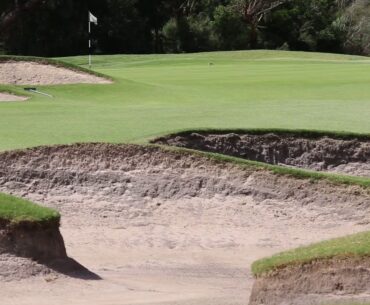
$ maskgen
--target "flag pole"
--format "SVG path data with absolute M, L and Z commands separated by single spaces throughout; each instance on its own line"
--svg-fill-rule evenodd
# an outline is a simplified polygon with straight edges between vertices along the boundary
M 90 12 L 88 12 L 88 28 L 89 44 L 89 69 L 91 69 L 91 60 L 92 62 L 91 53 L 91 27 Z

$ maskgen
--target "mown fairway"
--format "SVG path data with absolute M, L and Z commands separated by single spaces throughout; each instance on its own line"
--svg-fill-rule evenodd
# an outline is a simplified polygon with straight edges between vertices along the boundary
M 94 69 L 115 78 L 115 85 L 73 85 L 41 88 L 54 96 L 54 100 L 37 95 L 27 103 L 0 103 L 0 150 L 12 149 L 47 144 L 99 141 L 110 142 L 144 142 L 149 138 L 157 135 L 182 129 L 207 127 L 214 128 L 276 128 L 336 130 L 370 133 L 370 62 L 365 57 L 269 51 L 253 51 L 178 55 L 106 56 L 95 57 Z M 86 65 L 86 56 L 61 59 L 79 65 Z M 0 86 L 0 89 L 13 89 L 16 87 Z

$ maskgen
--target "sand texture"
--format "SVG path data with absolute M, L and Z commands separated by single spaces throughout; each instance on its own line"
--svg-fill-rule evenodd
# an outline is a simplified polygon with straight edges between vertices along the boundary
M 231 133 L 227 134 L 207 133 L 191 133 L 189 134 L 177 135 L 162 137 L 153 141 L 158 144 L 162 144 L 189 148 L 199 150 L 219 153 L 251 160 L 277 165 L 302 168 L 311 170 L 332 172 L 357 176 L 370 177 L 370 140 L 332 138 L 328 136 L 313 138 L 303 137 L 299 135 L 269 133 L 260 135 L 250 134 L 239 134 Z
M 7 102 L 24 101 L 28 99 L 27 97 L 19 96 L 7 93 L 4 93 L 0 92 L 0 102 Z M 0 77 L 1 79 L 1 75 Z
M 315 182 L 274 175 L 266 171 L 254 171 L 187 153 L 170 152 L 157 147 L 143 147 L 131 145 L 82 144 L 78 145 L 37 148 L 0 154 L 0 191 L 17 195 L 59 210 L 62 215 L 62 231 L 68 255 L 89 270 L 91 277 L 87 278 L 77 273 L 72 276 L 58 273 L 56 268 L 45 269 L 30 261 L 7 255 L 0 256 L 1 305 L 47 305 L 51 304 L 106 305 L 153 304 L 170 305 L 247 305 L 254 280 L 249 268 L 253 261 L 280 251 L 322 240 L 370 229 L 370 199 L 368 191 L 356 186 L 333 185 L 324 181 Z M 17 271 L 13 267 L 32 266 L 31 273 Z
M 88 84 L 109 84 L 111 81 L 94 75 L 48 64 L 43 64 L 35 62 L 17 61 L 10 61 L 6 62 L 0 62 L 0 84 L 19 85 L 47 85 L 87 83 Z

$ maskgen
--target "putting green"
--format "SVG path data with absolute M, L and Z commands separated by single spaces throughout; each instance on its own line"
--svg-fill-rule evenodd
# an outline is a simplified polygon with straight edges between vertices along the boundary
M 14 149 L 40 145 L 79 142 L 145 142 L 148 138 L 182 129 L 197 128 L 266 128 L 313 129 L 370 133 L 370 60 L 364 57 L 311 53 L 268 51 L 247 51 L 174 55 L 142 55 L 94 56 L 94 70 L 112 76 L 116 82 L 111 85 L 71 85 L 38 87 L 43 91 L 53 95 L 53 99 L 36 95 L 27 103 L 0 103 L 0 150 Z M 70 63 L 85 66 L 86 57 L 72 57 L 61 59 Z M 0 85 L 0 89 L 23 93 L 22 87 Z

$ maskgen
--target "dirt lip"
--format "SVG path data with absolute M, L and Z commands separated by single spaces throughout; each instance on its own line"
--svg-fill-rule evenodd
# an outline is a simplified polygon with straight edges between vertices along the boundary
M 323 135 L 312 137 L 283 133 L 272 132 L 263 134 L 243 133 L 219 133 L 215 132 L 209 133 L 194 133 L 190 132 L 166 136 L 151 141 L 157 144 L 168 145 L 218 153 L 251 160 L 277 165 L 287 166 L 319 171 L 324 171 L 366 177 L 370 177 L 370 139 L 353 139 L 328 136 Z
M 81 279 L 98 280 L 101 278 L 90 271 L 76 261 L 68 257 L 64 241 L 59 229 L 61 221 L 57 220 L 39 222 L 23 221 L 15 223 L 2 219 L 0 222 L 0 282 L 4 281 L 19 280 L 39 275 L 50 276 L 56 278 L 62 276 L 72 277 Z
M 74 70 L 64 67 L 39 62 L 27 61 L 14 61 L 11 60 L 7 61 L 0 61 L 0 84 L 19 85 L 41 85 L 76 84 L 112 84 L 111 80 L 91 74 L 80 71 Z
M 249 305 L 304 305 L 308 304 L 312 305 L 331 304 L 348 304 L 351 302 L 356 302 L 363 301 L 370 292 L 369 281 L 370 283 L 370 258 L 367 257 L 363 258 L 336 258 L 311 262 L 306 264 L 289 266 L 279 270 L 263 275 L 257 279 L 253 287 Z
M 40 261 L 47 261 L 57 259 L 67 258 L 66 250 L 62 236 L 59 231 L 59 221 L 52 221 L 43 223 L 27 222 L 26 221 L 15 224 L 7 221 L 0 221 L 0 254 L 11 254 L 22 257 L 29 258 Z

